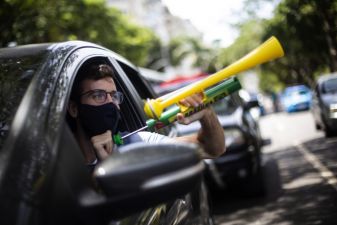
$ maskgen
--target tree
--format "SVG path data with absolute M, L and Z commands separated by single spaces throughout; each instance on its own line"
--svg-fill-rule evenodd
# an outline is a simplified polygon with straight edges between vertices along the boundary
M 6 0 L 0 2 L 0 20 L 2 21 L 0 25 L 0 43 L 2 47 L 6 47 L 9 43 L 14 42 L 20 45 L 25 44 L 47 42 L 54 42 L 72 40 L 80 40 L 93 42 L 104 46 L 122 55 L 138 65 L 145 66 L 155 60 L 150 56 L 155 55 L 156 47 L 160 43 L 158 39 L 151 30 L 131 23 L 129 19 L 116 9 L 108 7 L 105 0 L 74 0 L 70 1 L 62 0 L 55 1 L 39 0 Z
M 285 0 L 278 5 L 274 18 L 273 18 L 266 23 L 266 27 L 264 37 L 274 35 L 278 37 L 283 45 L 286 55 L 277 65 L 265 65 L 264 68 L 267 71 L 278 71 L 280 80 L 286 84 L 304 83 L 311 86 L 316 76 L 324 71 L 335 71 L 337 62 L 336 51 L 336 44 L 337 40 L 336 31 L 337 28 L 335 15 L 337 14 L 336 0 L 324 0 L 320 1 L 310 0 Z
M 238 26 L 240 34 L 234 44 L 229 47 L 222 50 L 218 59 L 223 66 L 228 65 L 238 59 L 250 50 L 257 45 L 271 36 L 276 36 L 280 41 L 285 51 L 285 57 L 262 65 L 258 71 L 260 78 L 260 88 L 265 91 L 278 91 L 285 86 L 300 83 L 304 83 L 312 86 L 315 79 L 319 74 L 326 72 L 332 72 L 337 70 L 337 16 L 337 0 L 264 0 L 245 0 L 245 13 L 242 15 L 247 18 Z M 275 3 L 280 2 L 274 12 L 274 16 L 270 19 L 259 19 L 259 9 L 262 4 L 274 1 Z
M 227 66 L 245 55 L 259 45 L 263 41 L 262 38 L 263 31 L 262 20 L 257 18 L 254 18 L 237 25 L 237 27 L 240 31 L 239 36 L 234 42 L 233 44 L 226 48 L 222 49 L 218 57 L 218 61 L 224 66 L 222 67 Z
M 239 37 L 235 40 L 233 44 L 226 48 L 222 49 L 217 59 L 218 63 L 222 65 L 222 69 L 223 68 L 235 62 L 247 54 L 263 42 L 270 37 L 263 38 L 264 30 L 264 26 L 265 20 L 255 17 L 237 25 L 237 27 L 240 31 Z M 270 66 L 270 70 L 266 71 L 260 66 L 258 66 L 253 69 L 260 79 L 260 83 L 259 85 L 261 90 L 267 92 L 280 90 L 283 87 L 280 83 L 278 76 L 278 71 L 272 71 L 275 65 L 275 62 L 269 62 L 274 66 Z

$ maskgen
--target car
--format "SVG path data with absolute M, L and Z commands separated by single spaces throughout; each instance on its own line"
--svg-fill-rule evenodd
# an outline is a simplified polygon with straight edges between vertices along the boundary
M 284 110 L 289 113 L 308 110 L 310 109 L 312 102 L 312 94 L 310 88 L 309 88 L 305 85 L 293 85 L 295 86 L 290 86 L 285 88 L 282 94 L 281 99 Z
M 262 138 L 259 127 L 258 121 L 251 115 L 251 109 L 261 106 L 258 101 L 253 99 L 246 101 L 240 96 L 239 92 L 235 92 L 221 100 L 217 102 L 212 106 L 217 114 L 225 134 L 226 152 L 218 158 L 205 160 L 207 165 L 206 176 L 206 181 L 211 193 L 215 193 L 233 190 L 239 190 L 242 195 L 249 196 L 262 196 L 265 192 L 264 181 L 263 176 L 262 155 L 261 151 L 263 146 L 270 144 L 270 140 Z M 196 122 L 187 126 L 177 125 L 178 135 L 185 135 L 197 132 L 201 124 Z
M 85 166 L 84 158 L 74 137 L 66 121 L 66 112 L 73 81 L 80 67 L 89 60 L 99 60 L 111 65 L 116 75 L 116 87 L 124 93 L 124 102 L 120 105 L 123 117 L 121 126 L 128 131 L 133 131 L 145 125 L 146 117 L 143 110 L 144 104 L 143 99 L 156 97 L 149 85 L 141 76 L 136 66 L 111 50 L 92 43 L 80 41 L 71 41 L 67 42 L 34 44 L 0 49 L 0 100 L 1 104 L 0 115 L 0 218 L 1 224 L 115 224 L 174 224 L 178 225 L 189 224 L 213 224 L 206 186 L 203 181 L 205 164 L 198 153 L 196 146 L 185 144 L 152 144 L 136 143 L 120 147 L 119 152 L 100 163 L 91 175 Z M 159 130 L 162 134 L 173 135 L 170 127 Z
M 313 93 L 313 102 L 311 111 L 313 115 L 315 123 L 317 129 L 323 130 L 326 136 L 328 137 L 336 135 L 337 131 L 337 73 L 330 74 L 326 74 L 319 77 L 316 83 Z

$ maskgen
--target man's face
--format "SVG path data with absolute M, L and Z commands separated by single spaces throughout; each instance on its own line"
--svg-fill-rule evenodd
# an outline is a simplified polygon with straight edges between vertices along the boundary
M 110 77 L 106 77 L 98 80 L 86 79 L 81 82 L 81 94 L 85 93 L 89 93 L 82 96 L 81 95 L 80 101 L 82 104 L 86 104 L 96 106 L 102 105 L 108 103 L 114 103 L 119 109 L 119 106 L 113 99 L 110 94 L 107 94 L 106 97 L 105 101 L 102 101 L 102 93 L 111 93 L 116 91 L 116 86 L 112 78 Z M 95 93 L 96 90 L 103 90 L 104 92 L 99 93 Z

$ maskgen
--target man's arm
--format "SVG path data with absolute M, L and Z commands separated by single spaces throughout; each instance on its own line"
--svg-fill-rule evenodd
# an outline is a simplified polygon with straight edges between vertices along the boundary
M 195 143 L 201 145 L 204 150 L 203 158 L 213 158 L 219 156 L 225 152 L 225 141 L 224 132 L 215 112 L 211 108 L 207 108 L 199 112 L 188 117 L 186 117 L 180 113 L 176 116 L 179 123 L 188 125 L 194 121 L 199 120 L 201 127 L 197 134 L 193 135 L 179 137 L 175 138 L 180 141 Z M 202 103 L 202 95 L 195 95 L 185 99 L 180 102 L 180 103 L 188 107 L 192 106 L 196 107 Z

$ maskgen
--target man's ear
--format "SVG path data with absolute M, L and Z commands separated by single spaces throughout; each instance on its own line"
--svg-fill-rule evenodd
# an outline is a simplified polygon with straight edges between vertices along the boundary
M 68 110 L 67 108 L 69 115 L 70 113 L 71 117 L 76 118 L 78 115 L 78 109 L 77 105 L 74 101 L 70 101 L 68 105 Z

